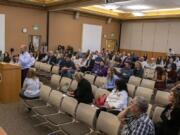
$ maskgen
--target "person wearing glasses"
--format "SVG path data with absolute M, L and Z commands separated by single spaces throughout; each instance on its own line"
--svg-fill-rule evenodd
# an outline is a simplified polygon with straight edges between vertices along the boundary
M 173 88 L 170 93 L 169 96 L 169 103 L 165 108 L 161 115 L 162 122 L 156 124 L 155 127 L 156 135 L 178 135 L 178 134 L 180 131 L 180 86 L 176 86 L 178 87 Z

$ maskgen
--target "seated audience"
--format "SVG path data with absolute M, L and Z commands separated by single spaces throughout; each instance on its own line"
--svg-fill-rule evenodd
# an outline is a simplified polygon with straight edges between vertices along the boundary
M 74 63 L 71 59 L 71 55 L 67 55 L 65 58 L 65 60 L 60 66 L 60 72 L 61 76 L 65 76 L 71 78 L 72 78 L 72 74 L 74 74 L 76 68 Z
M 174 63 L 170 65 L 172 66 L 171 67 L 170 71 L 167 71 L 168 74 L 167 83 L 175 83 L 177 81 L 177 77 L 176 64 Z
M 133 73 L 134 76 L 142 78 L 143 76 L 144 71 L 140 62 L 138 61 L 135 62 L 135 67 Z
M 121 135 L 155 135 L 155 131 L 153 122 L 152 121 L 147 114 L 148 106 L 148 102 L 144 99 L 146 98 L 140 97 L 135 97 L 131 102 L 130 104 L 126 109 L 119 113 L 118 117 L 121 122 Z
M 156 81 L 155 84 L 155 88 L 159 90 L 164 90 L 166 87 L 166 74 L 162 67 L 156 67 L 155 71 L 155 75 L 154 80 Z
M 180 87 L 175 87 L 177 88 L 172 89 L 169 95 L 169 103 L 165 108 L 161 115 L 162 122 L 157 123 L 155 126 L 156 135 L 178 135 L 178 134 L 180 131 Z
M 0 62 L 2 62 L 4 58 L 4 56 L 1 50 L 0 51 Z
M 125 62 L 125 67 L 121 69 L 120 77 L 126 80 L 127 83 L 131 75 L 133 75 L 133 70 L 131 68 L 131 63 L 129 62 Z
M 85 65 L 80 67 L 80 70 L 81 72 L 92 71 L 93 68 L 95 63 L 95 60 L 91 59 L 93 58 L 93 56 L 91 53 L 86 61 L 86 64 Z
M 49 51 L 49 53 L 47 61 L 45 61 L 46 63 L 52 65 L 56 65 L 57 61 L 57 60 L 54 54 L 53 55 L 53 51 Z
M 76 90 L 72 92 L 70 92 L 66 93 L 70 96 L 74 97 L 79 103 L 81 102 L 89 104 L 93 102 L 93 97 L 92 88 L 90 82 L 84 78 L 83 79 L 83 75 L 80 73 L 76 73 L 75 76 L 76 81 L 77 79 L 78 85 Z
M 4 57 L 3 62 L 9 63 L 11 60 L 9 53 L 7 51 L 4 53 Z
M 128 103 L 128 97 L 127 86 L 126 82 L 122 79 L 118 80 L 116 80 L 115 83 L 115 89 L 113 89 L 113 90 L 107 97 L 103 106 L 98 106 L 100 107 L 99 111 L 107 111 L 116 115 L 120 114 L 118 113 L 120 112 L 126 108 Z
M 107 75 L 107 80 L 105 84 L 104 83 L 104 88 L 110 91 L 111 91 L 115 88 L 115 84 L 116 80 L 120 79 L 119 78 L 116 74 L 115 76 L 115 69 L 112 67 L 111 66 L 108 70 Z
M 147 62 L 147 64 L 143 67 L 145 68 L 156 69 L 156 59 L 154 58 L 150 58 L 152 59 L 148 59 Z
M 107 74 L 107 68 L 104 63 L 105 62 L 101 61 L 100 64 L 98 64 L 96 63 L 93 68 L 92 71 L 94 73 L 98 76 L 106 76 Z
M 34 99 L 39 97 L 40 89 L 39 91 L 40 85 L 39 79 L 36 77 L 36 74 L 34 70 L 33 69 L 29 69 L 28 74 L 27 72 L 27 76 L 24 81 L 22 90 L 20 94 L 21 97 L 25 99 Z

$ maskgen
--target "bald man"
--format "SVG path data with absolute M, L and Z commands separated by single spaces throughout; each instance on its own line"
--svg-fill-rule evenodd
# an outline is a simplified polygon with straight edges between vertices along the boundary
M 32 63 L 30 54 L 27 52 L 27 46 L 25 45 L 21 45 L 20 50 L 19 61 L 18 62 L 21 67 L 21 72 L 22 70 L 21 75 L 21 86 L 23 86 L 24 79 L 26 78 L 26 75 L 31 65 L 31 63 Z

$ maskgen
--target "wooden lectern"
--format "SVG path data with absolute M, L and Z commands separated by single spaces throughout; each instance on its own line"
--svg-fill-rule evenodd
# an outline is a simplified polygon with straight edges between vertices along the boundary
M 0 103 L 11 103 L 19 101 L 19 93 L 21 89 L 21 70 L 19 66 L 14 64 L 2 63 L 0 63 Z

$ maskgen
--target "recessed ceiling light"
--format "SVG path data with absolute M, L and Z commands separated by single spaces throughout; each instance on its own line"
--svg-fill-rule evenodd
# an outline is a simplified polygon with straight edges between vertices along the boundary
M 144 13 L 143 12 L 135 11 L 131 13 L 135 16 L 140 16 L 138 17 L 143 16 L 144 16 Z
M 120 6 L 113 4 L 106 4 L 104 5 L 103 5 L 105 9 L 114 10 L 119 8 Z
M 151 9 L 151 7 L 146 5 L 129 5 L 131 6 L 126 6 L 127 9 L 134 10 L 146 10 Z

